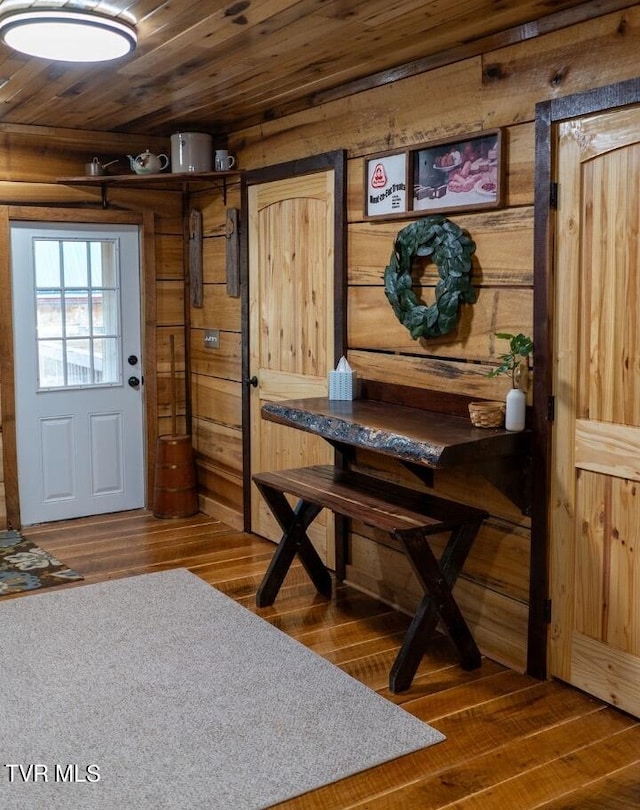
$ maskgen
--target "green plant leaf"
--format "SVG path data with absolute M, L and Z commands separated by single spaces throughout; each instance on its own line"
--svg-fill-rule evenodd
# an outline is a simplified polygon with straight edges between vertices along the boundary
M 514 334 L 502 332 L 496 332 L 495 335 L 498 339 L 509 341 L 509 352 L 499 355 L 500 364 L 495 368 L 488 372 L 487 376 L 491 377 L 495 377 L 501 374 L 511 374 L 513 379 L 516 370 L 522 361 L 530 356 L 533 352 L 534 345 L 532 338 L 522 333 Z

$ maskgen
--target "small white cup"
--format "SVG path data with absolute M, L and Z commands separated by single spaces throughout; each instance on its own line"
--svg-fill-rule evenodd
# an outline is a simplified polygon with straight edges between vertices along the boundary
M 228 153 L 228 150 L 215 150 L 215 159 L 214 163 L 216 171 L 229 171 L 235 164 L 235 158 Z

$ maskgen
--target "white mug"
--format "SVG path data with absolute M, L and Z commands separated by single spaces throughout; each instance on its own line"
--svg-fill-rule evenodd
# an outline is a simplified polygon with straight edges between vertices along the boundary
M 235 158 L 228 153 L 228 150 L 215 150 L 215 171 L 229 171 L 235 164 Z

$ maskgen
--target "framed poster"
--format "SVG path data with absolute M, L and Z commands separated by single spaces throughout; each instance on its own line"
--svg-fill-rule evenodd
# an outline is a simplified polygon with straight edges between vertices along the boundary
M 374 156 L 365 161 L 365 203 L 364 212 L 366 217 L 402 215 L 407 213 L 408 206 L 407 177 L 408 157 L 407 151 L 403 152 Z
M 498 129 L 423 144 L 403 150 L 379 154 L 365 159 L 365 189 L 364 218 L 407 218 L 420 212 L 437 213 L 467 210 L 499 208 L 503 203 L 503 174 L 502 131 Z
M 442 212 L 449 210 L 463 210 L 495 208 L 502 204 L 501 131 L 497 130 L 447 141 L 423 145 L 410 151 L 411 161 L 412 191 L 411 206 L 413 211 Z

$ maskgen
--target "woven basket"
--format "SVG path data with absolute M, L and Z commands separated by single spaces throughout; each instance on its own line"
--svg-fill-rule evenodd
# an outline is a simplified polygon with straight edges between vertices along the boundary
M 486 401 L 482 402 L 473 402 L 468 404 L 471 422 L 475 427 L 488 428 L 503 427 L 506 404 L 504 402 L 496 401 Z

